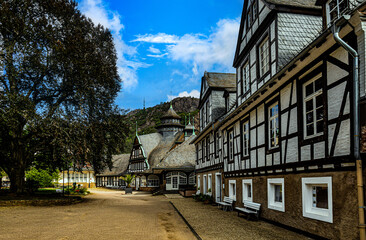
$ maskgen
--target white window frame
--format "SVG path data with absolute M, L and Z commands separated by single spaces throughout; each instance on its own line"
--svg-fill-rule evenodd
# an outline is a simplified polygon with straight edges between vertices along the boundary
M 302 196 L 303 216 L 305 217 L 322 221 L 326 222 L 333 223 L 333 219 L 332 190 L 332 177 L 310 177 L 308 178 L 302 178 Z M 323 186 L 326 185 L 328 189 L 328 209 L 313 207 L 313 201 L 312 186 Z
M 243 197 L 243 201 L 248 201 L 253 202 L 253 184 L 252 179 L 243 179 L 242 182 L 242 189 Z M 249 198 L 247 188 L 249 184 L 250 187 L 251 195 Z
M 230 132 L 229 130 L 228 136 L 229 140 L 228 138 L 228 145 L 229 149 L 228 153 L 229 155 L 228 157 L 229 161 L 233 161 L 234 159 L 234 133 L 232 129 Z
M 212 174 L 208 174 L 208 178 L 207 182 L 208 182 L 207 192 L 208 195 L 212 195 L 213 190 L 212 187 Z M 211 190 L 211 192 L 208 191 L 210 188 Z
M 246 157 L 244 156 L 249 156 L 249 147 L 250 131 L 249 120 L 246 121 L 242 124 L 243 128 L 243 144 L 242 148 L 243 146 L 242 152 L 243 150 L 243 156 Z M 244 127 L 246 124 L 247 128 Z
M 273 119 L 274 121 L 274 126 L 277 126 L 277 122 L 280 122 L 279 121 L 279 116 L 280 118 L 279 111 L 279 102 L 277 101 L 271 105 L 268 109 L 268 136 L 269 140 L 268 145 L 269 143 L 269 149 L 274 149 L 279 147 L 280 128 L 280 124 L 278 123 L 278 133 L 275 130 L 275 140 L 278 136 L 278 140 L 277 144 L 273 146 L 271 146 L 271 129 L 270 124 Z M 271 117 L 270 115 L 271 109 L 275 107 L 277 105 L 278 110 L 277 115 L 275 115 Z
M 201 190 L 201 184 L 200 179 L 200 175 L 197 175 L 197 192 L 200 192 Z
M 317 111 L 316 102 L 316 97 L 323 94 L 323 90 L 322 88 L 319 90 L 315 92 L 315 88 L 313 94 L 309 95 L 311 96 L 306 96 L 306 86 L 307 86 L 313 83 L 317 80 L 321 78 L 322 78 L 322 74 L 319 74 L 313 78 L 305 83 L 303 85 L 303 120 L 304 134 L 304 138 L 310 138 L 323 135 L 325 131 L 318 133 L 317 132 L 317 124 L 318 120 L 316 118 L 316 109 Z M 313 110 L 312 108 L 313 114 L 313 122 L 314 132 L 312 135 L 308 135 L 307 130 L 306 113 L 307 115 L 306 108 L 306 102 L 312 100 L 313 102 Z M 322 120 L 319 121 L 323 121 L 323 124 L 325 124 L 324 119 L 324 115 Z M 324 102 L 322 106 L 324 110 Z M 324 81 L 324 80 L 325 79 L 321 80 Z
M 242 95 L 248 92 L 250 88 L 250 74 L 249 65 L 249 61 L 247 60 L 243 65 L 241 69 L 242 85 Z
M 267 186 L 268 192 L 267 190 L 268 204 L 268 208 L 271 209 L 283 212 L 285 212 L 285 191 L 284 178 L 271 178 L 267 179 Z M 282 202 L 275 202 L 275 186 L 278 185 L 282 186 Z
M 203 194 L 207 194 L 207 175 L 203 175 Z
M 269 42 L 269 38 L 267 35 L 262 41 L 259 46 L 259 57 L 260 77 L 261 77 L 267 73 L 269 71 L 270 67 L 270 51 Z
M 206 153 L 206 139 L 203 139 L 202 142 L 202 162 L 205 162 L 205 159 L 206 155 L 205 157 Z
M 236 201 L 236 180 L 229 180 L 229 197 L 235 201 Z M 233 191 L 234 188 L 234 193 Z

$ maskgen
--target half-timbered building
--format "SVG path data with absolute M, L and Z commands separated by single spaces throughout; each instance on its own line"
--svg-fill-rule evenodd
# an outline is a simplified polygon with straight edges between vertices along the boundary
M 222 132 L 217 129 L 216 127 L 221 117 L 228 113 L 235 106 L 236 100 L 236 74 L 205 72 L 201 80 L 201 89 L 199 106 L 198 106 L 200 113 L 200 129 L 202 129 L 200 133 L 192 142 L 196 147 L 196 174 L 198 193 L 211 195 L 215 201 L 221 201 L 222 197 L 222 179 L 223 169 Z
M 223 195 L 233 198 L 236 202 L 236 206 L 242 207 L 245 200 L 261 204 L 261 217 L 275 223 L 326 238 L 337 239 L 355 239 L 359 237 L 358 228 L 365 228 L 358 220 L 359 209 L 364 212 L 363 205 L 359 206 L 357 202 L 356 166 L 359 132 L 353 132 L 358 128 L 359 120 L 365 119 L 364 112 L 358 117 L 357 104 L 364 110 L 365 92 L 365 1 L 331 0 L 327 1 L 249 0 L 244 5 L 234 62 L 236 70 L 236 92 L 235 107 L 216 123 L 215 128 L 222 135 L 218 146 L 223 167 L 222 186 Z M 200 145 L 204 138 L 194 140 L 196 145 L 198 173 L 205 162 Z M 358 60 L 355 55 L 359 56 L 359 70 L 357 64 Z
M 195 135 L 194 128 L 189 119 L 189 124 L 185 126 L 181 124 L 181 117 L 176 113 L 171 105 L 169 110 L 161 117 L 161 125 L 157 127 L 158 133 L 147 134 L 139 136 L 136 132 L 136 135 L 131 153 L 127 172 L 136 176 L 134 183 L 132 185 L 136 190 L 155 191 L 161 190 L 164 191 L 177 191 L 181 189 L 194 189 L 195 181 L 194 169 L 195 155 L 194 146 L 189 144 Z

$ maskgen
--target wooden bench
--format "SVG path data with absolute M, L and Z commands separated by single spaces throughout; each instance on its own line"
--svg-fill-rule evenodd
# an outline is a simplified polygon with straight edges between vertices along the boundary
M 259 216 L 261 204 L 248 201 L 244 201 L 244 208 L 237 207 L 235 208 L 238 213 L 238 217 L 240 213 L 244 213 L 247 214 L 247 219 L 249 219 L 250 215 L 255 215 L 257 220 L 259 219 Z
M 233 210 L 234 200 L 232 198 L 224 196 L 224 200 L 221 202 L 217 202 L 219 209 L 222 205 L 224 211 L 227 211 L 229 207 L 230 210 L 231 208 L 231 212 Z

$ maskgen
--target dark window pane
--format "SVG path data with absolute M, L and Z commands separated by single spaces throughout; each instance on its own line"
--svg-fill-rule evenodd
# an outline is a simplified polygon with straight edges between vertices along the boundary
M 323 106 L 323 97 L 324 96 L 320 95 L 316 97 L 316 106 L 317 108 L 321 106 Z
M 315 91 L 317 91 L 321 89 L 322 87 L 322 78 L 321 78 L 315 81 Z
M 324 131 L 324 121 L 318 121 L 317 124 L 317 133 L 325 132 Z
M 282 202 L 282 185 L 275 185 L 275 202 Z
M 310 84 L 306 86 L 306 96 L 308 96 L 312 94 L 313 92 L 313 83 L 310 83 Z
M 312 110 L 313 110 L 313 99 L 312 99 L 306 102 L 306 112 L 308 112 Z
M 314 133 L 314 125 L 312 124 L 308 125 L 307 125 L 306 129 L 307 127 L 307 136 L 313 135 Z
M 324 110 L 322 106 L 321 108 L 317 109 L 316 112 L 316 120 L 322 120 L 324 117 Z
M 246 183 L 247 189 L 247 191 L 248 195 L 247 193 L 248 198 L 251 198 L 251 194 L 252 196 L 251 191 L 251 185 L 247 184 Z
M 313 115 L 313 111 L 312 111 L 306 114 L 306 124 L 309 124 L 314 122 Z
M 315 202 L 313 202 L 313 205 L 314 207 L 328 209 L 328 188 L 326 187 L 313 187 L 313 200 L 315 194 Z

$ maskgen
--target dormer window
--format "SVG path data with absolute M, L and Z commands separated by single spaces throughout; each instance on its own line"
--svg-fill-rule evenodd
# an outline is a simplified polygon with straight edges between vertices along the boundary
M 258 14 L 257 15 L 258 10 L 257 5 L 257 0 L 254 0 L 249 2 L 247 12 L 247 25 L 248 29 L 250 28 L 253 23 L 254 23 L 257 18 Z
M 327 22 L 328 26 L 341 17 L 346 9 L 347 9 L 348 3 L 348 1 L 346 0 L 331 0 L 326 3 Z

